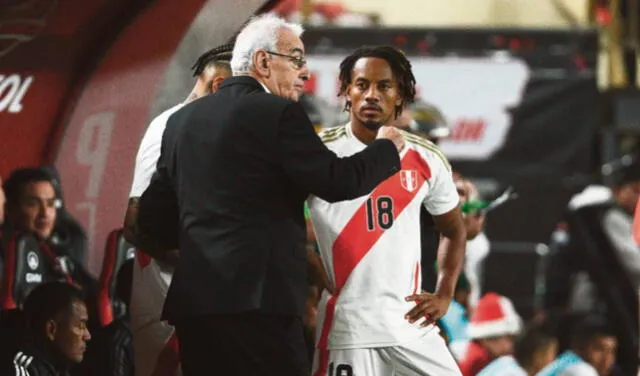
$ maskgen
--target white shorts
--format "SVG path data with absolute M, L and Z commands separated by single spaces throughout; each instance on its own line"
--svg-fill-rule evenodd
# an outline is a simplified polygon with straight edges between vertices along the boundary
M 177 339 L 175 336 L 174 328 L 165 322 L 157 322 L 133 333 L 135 372 L 136 376 L 178 376 L 182 374 L 179 367 L 179 354 L 177 350 Z
M 398 346 L 360 349 L 316 350 L 313 367 L 313 376 L 352 376 L 356 375 L 377 376 L 414 376 L 418 375 L 441 376 L 460 376 L 461 373 L 454 359 L 437 330 L 431 330 L 423 336 L 417 339 Z
M 161 320 L 161 313 L 171 279 L 171 272 L 165 270 L 159 265 L 138 251 L 134 265 L 132 293 L 130 310 L 134 352 L 135 370 L 135 376 L 180 376 L 178 347 L 174 332 L 174 328 L 166 322 Z

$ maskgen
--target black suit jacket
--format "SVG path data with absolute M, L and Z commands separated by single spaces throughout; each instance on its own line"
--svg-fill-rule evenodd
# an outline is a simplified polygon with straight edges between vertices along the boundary
M 141 200 L 139 222 L 150 213 L 157 218 L 163 215 L 152 207 L 166 207 L 172 189 L 178 198 L 180 260 L 166 299 L 163 316 L 173 322 L 204 314 L 224 314 L 256 310 L 271 314 L 302 315 L 308 288 L 305 243 L 304 201 L 310 193 L 332 202 L 355 198 L 368 193 L 380 183 L 400 169 L 400 161 L 394 144 L 388 140 L 378 140 L 360 153 L 348 158 L 339 158 L 325 147 L 314 131 L 310 121 L 300 104 L 265 92 L 259 82 L 246 75 L 225 80 L 217 93 L 191 102 L 170 117 L 165 132 L 156 176 Z M 144 197 L 148 192 L 155 192 L 154 197 Z

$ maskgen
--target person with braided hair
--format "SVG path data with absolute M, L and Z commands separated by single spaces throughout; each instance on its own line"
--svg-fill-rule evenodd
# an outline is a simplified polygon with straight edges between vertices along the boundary
M 216 91 L 223 80 L 231 76 L 230 62 L 234 45 L 226 44 L 217 47 L 201 55 L 192 67 L 195 80 L 194 87 L 184 102 L 180 103 L 165 111 L 152 120 L 141 142 L 136 158 L 133 181 L 127 210 L 124 222 L 124 235 L 127 240 L 138 247 L 134 268 L 130 307 L 135 359 L 135 376 L 155 376 L 164 375 L 173 376 L 179 373 L 179 361 L 177 341 L 173 327 L 161 320 L 161 312 L 178 258 L 178 251 L 163 252 L 147 247 L 141 249 L 135 235 L 135 226 L 139 204 L 139 199 L 148 186 L 155 171 L 161 148 L 161 141 L 169 117 L 186 104 Z

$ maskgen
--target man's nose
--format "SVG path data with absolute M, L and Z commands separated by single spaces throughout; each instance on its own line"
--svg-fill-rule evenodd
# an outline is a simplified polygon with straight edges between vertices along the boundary
M 46 202 L 41 202 L 38 207 L 38 216 L 41 217 L 46 217 L 48 213 L 48 206 Z
M 369 102 L 378 102 L 380 99 L 379 92 L 375 86 L 376 85 L 371 85 L 365 93 L 365 100 Z
M 306 65 L 301 69 L 299 77 L 304 81 L 306 81 L 310 79 L 310 73 L 308 68 Z

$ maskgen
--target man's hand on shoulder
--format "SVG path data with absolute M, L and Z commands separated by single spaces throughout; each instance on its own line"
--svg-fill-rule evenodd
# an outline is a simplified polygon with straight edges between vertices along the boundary
M 404 147 L 405 143 L 404 137 L 400 131 L 397 128 L 389 126 L 383 126 L 379 128 L 376 138 L 379 139 L 388 139 L 392 141 L 396 147 L 399 153 Z

